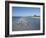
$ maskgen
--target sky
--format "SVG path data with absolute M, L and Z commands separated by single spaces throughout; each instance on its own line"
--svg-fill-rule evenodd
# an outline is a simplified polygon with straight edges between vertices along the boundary
M 35 15 L 39 16 L 40 14 L 40 8 L 36 7 L 38 8 L 34 7 L 12 7 L 12 16 L 31 16 Z

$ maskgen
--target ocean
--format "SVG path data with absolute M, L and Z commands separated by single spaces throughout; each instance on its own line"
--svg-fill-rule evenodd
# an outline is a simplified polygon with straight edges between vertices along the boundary
M 40 17 L 36 18 L 38 17 L 35 18 L 35 17 L 28 16 L 30 17 L 12 17 L 12 31 L 20 31 L 31 30 L 40 30 Z

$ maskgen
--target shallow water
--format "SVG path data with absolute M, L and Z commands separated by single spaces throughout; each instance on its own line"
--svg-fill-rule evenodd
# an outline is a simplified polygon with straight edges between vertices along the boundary
M 40 30 L 40 18 L 36 18 L 28 17 L 12 17 L 12 31 L 19 31 L 30 30 Z

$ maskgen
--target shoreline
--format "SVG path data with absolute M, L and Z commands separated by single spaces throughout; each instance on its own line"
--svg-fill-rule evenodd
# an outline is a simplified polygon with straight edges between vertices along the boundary
M 39 17 L 31 17 L 34 18 L 41 18 Z

